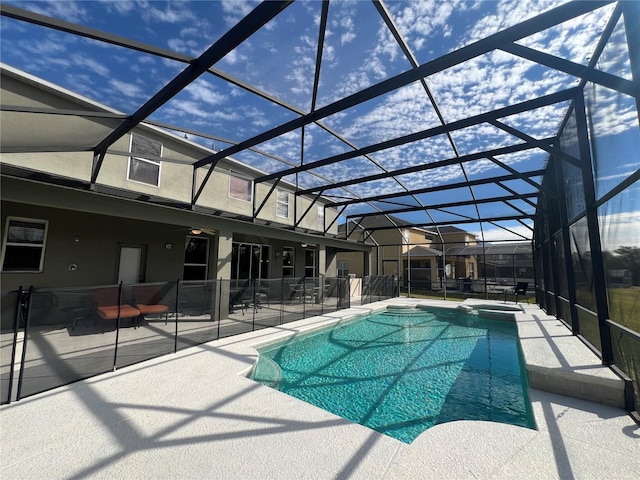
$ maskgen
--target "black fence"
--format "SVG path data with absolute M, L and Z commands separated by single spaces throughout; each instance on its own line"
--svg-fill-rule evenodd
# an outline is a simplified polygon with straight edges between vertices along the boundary
M 394 276 L 367 276 L 363 278 L 361 302 L 362 305 L 399 296 L 399 280 Z
M 77 381 L 217 339 L 278 325 L 350 307 L 349 278 L 289 278 L 253 281 L 179 281 L 130 285 L 126 284 L 75 288 L 33 289 L 2 292 L 2 332 L 0 348 L 0 382 L 2 403 L 7 403 Z M 368 297 L 372 299 L 380 295 L 377 286 Z M 374 278 L 369 283 L 384 285 Z

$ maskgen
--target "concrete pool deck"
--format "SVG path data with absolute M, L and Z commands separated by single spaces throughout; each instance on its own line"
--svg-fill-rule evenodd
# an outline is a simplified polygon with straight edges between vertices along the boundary
M 529 390 L 538 430 L 488 422 L 462 421 L 438 425 L 426 431 L 409 446 L 243 377 L 258 357 L 253 346 L 390 304 L 414 302 L 405 298 L 372 304 L 215 341 L 39 394 L 0 408 L 2 479 L 158 478 L 319 479 L 404 479 L 409 478 L 448 479 L 537 479 L 640 479 L 640 427 L 620 408 L 535 389 Z M 525 305 L 517 320 L 528 371 L 541 373 L 537 380 L 544 389 L 566 388 L 580 395 L 581 383 L 571 383 L 577 379 L 610 390 L 616 377 L 600 364 L 594 354 L 553 317 L 549 317 L 535 305 Z

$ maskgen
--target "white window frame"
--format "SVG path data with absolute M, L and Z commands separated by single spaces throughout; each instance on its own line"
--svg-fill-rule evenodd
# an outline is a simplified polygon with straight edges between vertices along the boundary
M 324 230 L 325 226 L 325 209 L 324 205 L 318 205 L 317 210 L 317 219 L 318 217 L 317 223 L 318 227 L 322 230 Z
M 148 139 L 160 145 L 160 157 L 163 156 L 164 145 L 160 142 L 136 133 L 132 133 L 130 136 L 129 152 L 132 154 L 128 157 L 127 172 L 127 180 L 138 184 L 160 188 L 160 183 L 162 166 L 162 162 L 145 158 L 141 156 L 136 155 L 136 152 L 133 152 L 133 140 L 135 136 Z M 158 173 L 156 184 L 144 182 L 131 178 L 130 175 L 132 164 L 132 160 L 136 160 L 154 165 L 158 167 Z
M 252 203 L 253 199 L 253 179 L 247 177 L 237 172 L 230 171 L 228 177 L 228 198 L 249 203 Z M 248 182 L 248 186 L 249 198 L 241 198 L 232 194 L 231 184 L 232 182 L 232 178 Z
M 290 193 L 286 190 L 282 189 L 277 189 L 276 194 L 276 216 L 280 218 L 289 218 Z M 286 208 L 286 216 L 279 213 L 279 208 Z M 280 198 L 281 194 L 286 195 L 286 202 Z
M 5 232 L 3 238 L 2 253 L 0 267 L 3 273 L 43 273 L 44 260 L 46 247 L 46 242 L 48 234 L 48 222 L 47 220 L 18 217 L 7 217 L 5 227 Z M 4 270 L 5 257 L 7 253 L 7 247 L 11 247 L 14 246 L 41 248 L 39 267 L 38 265 L 38 270 L 25 269 L 17 270 Z M 9 242 L 8 240 L 11 221 L 22 222 L 27 222 L 44 225 L 44 236 L 42 243 L 32 244 L 17 242 Z

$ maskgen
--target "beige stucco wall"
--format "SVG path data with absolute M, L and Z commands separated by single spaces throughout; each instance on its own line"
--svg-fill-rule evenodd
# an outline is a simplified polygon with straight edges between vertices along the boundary
M 92 168 L 93 156 L 92 152 L 28 152 L 24 153 L 0 153 L 0 163 L 42 172 L 50 173 L 87 182 L 90 181 Z
M 3 290 L 16 288 L 20 285 L 41 287 L 62 286 L 67 287 L 112 284 L 116 282 L 118 247 L 123 244 L 146 246 L 147 258 L 144 280 L 150 282 L 175 280 L 181 276 L 184 263 L 184 246 L 187 232 L 164 224 L 67 210 L 40 206 L 3 202 L 1 216 L 3 232 L 7 216 L 13 216 L 48 221 L 48 228 L 42 273 L 4 273 L 0 275 Z M 73 264 L 78 267 L 73 271 L 68 268 Z M 167 243 L 172 245 L 170 249 L 165 248 Z
M 88 182 L 91 178 L 94 159 L 92 149 L 120 123 L 121 119 L 39 113 L 2 111 L 1 118 L 0 140 L 5 151 L 0 157 L 0 162 L 18 167 Z M 148 126 L 140 125 L 133 132 L 161 143 L 163 147 L 159 187 L 127 180 L 131 133 L 126 134 L 112 144 L 104 158 L 96 181 L 97 185 L 187 203 L 192 200 L 193 163 L 213 152 L 200 145 Z M 44 109 L 60 109 L 75 112 L 82 111 L 106 113 L 98 105 L 43 85 L 37 85 L 30 80 L 19 79 L 3 70 L 1 82 L 3 104 Z M 217 166 L 204 188 L 197 205 L 241 215 L 252 216 L 254 204 L 229 197 L 229 171 L 233 170 L 254 178 L 262 173 L 224 158 Z M 275 190 L 260 213 L 260 218 L 289 226 L 295 225 L 294 211 L 300 217 L 310 204 L 311 198 L 297 198 L 293 195 L 294 187 L 281 182 L 279 187 L 290 191 L 289 218 L 276 217 L 276 195 Z M 318 224 L 317 205 L 323 203 L 316 203 L 301 221 L 299 227 L 317 232 L 323 230 Z M 258 184 L 256 190 L 256 207 L 260 205 L 269 192 L 271 184 Z M 199 168 L 196 173 L 196 189 L 200 186 L 209 168 Z M 326 216 L 329 223 L 336 217 L 335 211 L 328 211 Z M 337 234 L 337 223 L 328 232 Z

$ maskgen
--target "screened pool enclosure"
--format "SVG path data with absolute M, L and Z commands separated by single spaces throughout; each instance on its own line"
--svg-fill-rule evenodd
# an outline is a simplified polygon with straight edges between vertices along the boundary
M 211 10 L 222 2 L 193 2 L 216 29 L 201 43 L 166 39 L 144 27 L 123 35 L 105 3 L 104 23 L 18 2 L 2 3 L 2 62 L 83 94 L 114 110 L 105 113 L 34 107 L 27 101 L 20 105 L 2 104 L 3 125 L 29 124 L 29 120 L 67 116 L 95 118 L 102 130 L 66 132 L 56 145 L 28 145 L 21 139 L 2 137 L 2 156 L 68 151 L 92 153 L 86 182 L 72 181 L 3 161 L 1 175 L 94 192 L 101 169 L 117 154 L 112 146 L 140 124 L 164 129 L 210 149 L 197 161 L 162 158 L 162 162 L 189 166 L 190 198 L 178 201 L 140 194 L 135 200 L 192 212 L 207 195 L 211 174 L 224 158 L 232 158 L 263 172 L 241 184 L 249 215 L 224 214 L 234 221 L 314 236 L 314 245 L 335 237 L 372 246 L 363 256 L 363 278 L 387 275 L 372 253 L 386 244 L 399 246 L 397 270 L 425 280 L 425 291 L 451 289 L 508 300 L 504 288 L 527 282 L 529 298 L 562 321 L 628 382 L 628 410 L 638 409 L 640 398 L 640 1 L 582 1 L 562 3 L 513 2 L 521 17 L 498 18 L 489 11 L 499 2 L 464 3 L 447 14 L 450 23 L 431 25 L 433 15 L 411 20 L 406 11 L 413 2 L 311 2 L 267 1 L 231 20 Z M 233 273 L 258 272 L 271 247 L 247 241 L 261 261 L 245 263 L 238 242 Z M 424 229 L 432 239 L 420 255 L 403 243 L 402 231 L 413 228 Z M 71 56 L 53 60 L 54 52 L 36 45 L 44 31 L 49 45 L 80 45 L 82 62 Z M 266 204 L 292 212 L 293 222 L 285 226 L 259 218 Z M 454 225 L 469 233 L 474 240 L 448 243 L 444 230 Z M 365 218 L 400 218 L 403 222 L 367 228 Z M 303 227 L 308 212 L 318 213 L 318 230 Z M 291 199 L 280 199 L 282 182 L 294 187 Z M 337 224 L 361 225 L 357 239 L 350 228 L 336 233 Z M 301 261 L 301 268 L 315 271 L 316 263 Z M 268 194 L 258 197 L 256 185 L 266 185 Z M 302 197 L 313 199 L 307 208 L 297 206 Z M 109 88 L 96 84 L 108 77 Z M 286 261 L 279 276 L 288 276 Z

